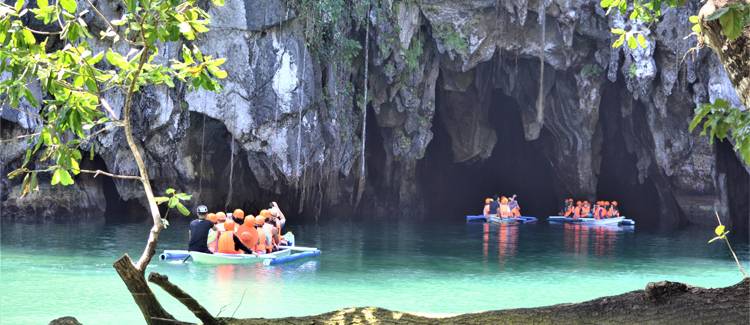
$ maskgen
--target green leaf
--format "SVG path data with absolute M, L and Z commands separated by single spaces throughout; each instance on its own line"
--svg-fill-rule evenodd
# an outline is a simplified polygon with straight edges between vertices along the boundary
M 698 24 L 700 22 L 700 18 L 697 16 L 694 15 L 689 17 L 689 22 L 694 24 Z
M 108 62 L 113 65 L 119 68 L 123 69 L 127 69 L 129 66 L 128 62 L 118 53 L 114 52 L 110 49 L 108 49 L 106 54 L 105 56 Z
M 75 13 L 77 9 L 77 4 L 75 0 L 59 0 L 60 5 L 67 11 L 70 13 Z
M 66 186 L 74 184 L 74 182 L 71 176 L 67 170 L 62 169 L 58 169 L 59 172 L 60 170 L 60 183 L 65 186 Z
M 717 236 L 721 236 L 723 235 L 725 230 L 725 226 L 723 225 L 718 225 L 715 229 L 714 231 Z
M 51 181 L 51 185 L 56 185 L 60 183 L 61 179 L 61 170 L 63 169 L 56 169 L 53 173 Z
M 225 4 L 225 0 L 212 0 L 213 5 L 216 6 L 224 6 Z M 607 0 L 602 0 L 605 1 Z
M 168 201 L 170 199 L 167 197 L 156 197 L 154 198 L 157 205 L 160 205 Z
M 177 210 L 184 216 L 188 216 L 190 215 L 190 211 L 182 204 L 178 202 L 176 205 Z
M 176 197 L 180 200 L 182 201 L 186 201 L 191 200 L 192 196 L 188 194 L 184 193 L 178 193 L 174 196 Z
M 165 194 L 170 195 L 172 195 L 176 193 L 176 190 L 172 188 L 168 188 L 165 190 Z
M 618 48 L 622 46 L 624 42 L 625 38 L 625 37 L 624 33 L 623 35 L 620 35 L 616 41 L 612 44 L 612 48 Z
M 621 35 L 625 33 L 625 30 L 620 28 L 613 28 L 612 30 L 611 28 L 611 33 L 619 35 Z
M 639 44 L 641 48 L 646 48 L 648 44 L 646 39 L 642 34 L 638 34 L 637 37 L 638 44 Z
M 20 13 L 25 3 L 25 0 L 17 0 L 14 7 L 16 11 L 16 13 Z
M 727 7 L 723 7 L 715 11 L 704 19 L 707 21 L 712 21 L 717 19 L 723 16 L 723 15 L 729 11 L 729 8 Z
M 48 0 L 37 0 L 37 5 L 39 9 L 46 9 L 48 6 Z
M 168 207 L 171 208 L 175 208 L 179 201 L 176 197 L 171 197 L 168 201 Z
M 638 46 L 637 43 L 636 38 L 630 34 L 628 34 L 626 35 L 628 47 L 632 49 L 638 48 L 636 47 Z
M 80 172 L 80 167 L 78 161 L 73 158 L 71 158 L 70 161 L 71 169 L 74 175 L 78 175 Z
M 691 27 L 691 30 L 697 34 L 700 34 L 702 32 L 702 28 L 701 25 L 697 24 L 696 24 Z
M 24 28 L 22 32 L 23 36 L 24 42 L 29 45 L 32 45 L 36 43 L 36 40 L 33 34 L 30 30 Z

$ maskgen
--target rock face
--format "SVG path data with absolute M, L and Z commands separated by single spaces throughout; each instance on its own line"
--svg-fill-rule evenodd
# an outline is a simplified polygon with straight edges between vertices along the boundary
M 649 211 L 648 222 L 666 229 L 686 224 L 713 224 L 712 211 L 716 208 L 728 221 L 749 219 L 747 182 L 728 182 L 726 178 L 747 179 L 747 168 L 718 168 L 717 146 L 686 130 L 695 104 L 721 97 L 741 105 L 715 55 L 705 50 L 681 60 L 695 40 L 683 38 L 691 31 L 687 17 L 695 11 L 696 3 L 666 11 L 663 20 L 652 29 L 646 49 L 611 49 L 610 27 L 624 27 L 625 21 L 615 13 L 607 17 L 595 2 L 586 1 L 528 1 L 372 0 L 369 11 L 357 1 L 343 9 L 333 29 L 364 48 L 365 38 L 370 42 L 366 77 L 363 50 L 340 57 L 319 49 L 336 40 L 321 45 L 308 42 L 315 19 L 295 1 L 268 0 L 260 1 L 227 0 L 225 7 L 212 9 L 212 29 L 199 43 L 211 55 L 227 58 L 228 77 L 220 94 L 156 88 L 146 89 L 138 100 L 136 136 L 142 141 L 157 190 L 172 186 L 197 195 L 196 199 L 216 208 L 242 206 L 255 210 L 273 198 L 305 216 L 411 214 L 425 214 L 420 177 L 440 177 L 419 172 L 436 128 L 444 128 L 451 140 L 452 161 L 461 164 L 490 158 L 498 144 L 511 148 L 535 143 L 542 150 L 555 177 L 553 188 L 559 199 L 569 196 L 592 199 L 605 194 L 616 199 L 620 188 L 623 203 Z M 3 217 L 44 210 L 48 216 L 75 210 L 96 216 L 105 208 L 107 200 L 132 201 L 142 200 L 138 184 L 119 180 L 114 182 L 118 198 L 101 199 L 105 185 L 83 181 L 48 204 L 33 200 L 21 201 L 12 197 L 11 183 L 3 178 Z M 109 171 L 125 174 L 137 172 L 120 133 L 102 135 L 94 149 Z M 488 119 L 494 108 L 510 106 L 521 116 L 524 142 L 506 143 Z M 365 160 L 368 181 L 362 205 L 354 206 L 361 152 L 365 79 L 370 113 L 366 128 Z M 26 115 L 3 110 L 4 126 L 19 134 L 35 128 Z M 1 157 L 6 172 L 22 160 L 23 145 L 4 144 Z M 176 56 L 177 45 L 160 50 L 166 56 Z M 512 104 L 496 101 L 498 91 Z M 728 157 L 725 164 L 738 165 L 736 158 Z M 121 102 L 113 94 L 110 103 Z

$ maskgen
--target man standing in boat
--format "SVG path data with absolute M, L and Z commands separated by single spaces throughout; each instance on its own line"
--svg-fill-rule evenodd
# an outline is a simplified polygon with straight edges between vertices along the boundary
M 208 254 L 212 254 L 207 245 L 209 231 L 212 230 L 217 231 L 217 230 L 213 223 L 206 219 L 208 211 L 207 207 L 204 205 L 199 205 L 196 210 L 197 217 L 199 218 L 190 222 L 189 229 L 189 242 L 188 251 L 194 251 Z

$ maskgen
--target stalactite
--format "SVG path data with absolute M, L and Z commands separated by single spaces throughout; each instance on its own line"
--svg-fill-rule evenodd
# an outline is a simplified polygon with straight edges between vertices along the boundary
M 205 129 L 206 115 L 202 114 L 203 118 L 202 119 L 201 153 L 200 157 L 199 176 L 198 174 L 199 180 L 199 189 L 197 198 L 199 203 L 202 199 L 202 186 L 204 174 L 204 157 L 205 135 Z
M 298 96 L 299 98 L 298 103 L 299 107 L 298 112 L 298 121 L 297 144 L 297 148 L 296 167 L 294 172 L 295 178 L 295 188 L 298 184 L 299 178 L 301 174 L 300 170 L 303 166 L 301 163 L 301 156 L 302 145 L 301 141 L 303 113 L 304 99 L 303 92 L 304 94 L 304 78 L 300 78 L 299 81 L 300 85 L 298 85 Z M 306 53 L 303 48 L 302 71 L 303 75 L 304 74 L 306 63 Z
M 355 206 L 358 207 L 362 197 L 365 187 L 366 178 L 365 176 L 366 166 L 365 159 L 366 137 L 367 111 L 368 80 L 369 56 L 369 19 L 371 8 L 371 4 L 368 4 L 368 8 L 366 18 L 366 27 L 364 57 L 364 94 L 362 106 L 363 115 L 362 122 L 361 150 L 360 165 L 361 166 L 360 170 L 359 181 Z
M 227 210 L 231 201 L 231 199 L 233 195 L 233 183 L 234 165 L 235 147 L 235 143 L 234 139 L 231 139 L 230 142 L 231 153 L 230 154 L 230 162 L 229 183 L 229 187 L 225 204 L 224 209 Z
M 540 66 L 539 91 L 537 101 L 537 123 L 542 123 L 544 118 L 544 69 L 545 67 L 544 58 L 546 39 L 546 5 L 545 0 L 539 0 L 538 17 L 538 21 L 541 26 L 541 42 L 539 54 Z

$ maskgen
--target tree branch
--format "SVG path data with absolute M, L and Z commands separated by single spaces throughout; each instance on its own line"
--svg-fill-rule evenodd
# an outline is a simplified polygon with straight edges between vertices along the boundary
M 76 171 L 87 174 L 94 174 L 93 178 L 95 178 L 100 175 L 103 175 L 108 176 L 113 178 L 124 179 L 138 180 L 142 180 L 142 178 L 138 176 L 126 175 L 122 175 L 114 174 L 100 170 L 89 170 L 81 169 Z
M 155 272 L 149 274 L 148 281 L 156 284 L 159 286 L 188 308 L 194 315 L 206 325 L 214 325 L 219 323 L 207 310 L 190 295 L 169 281 L 168 277 Z

